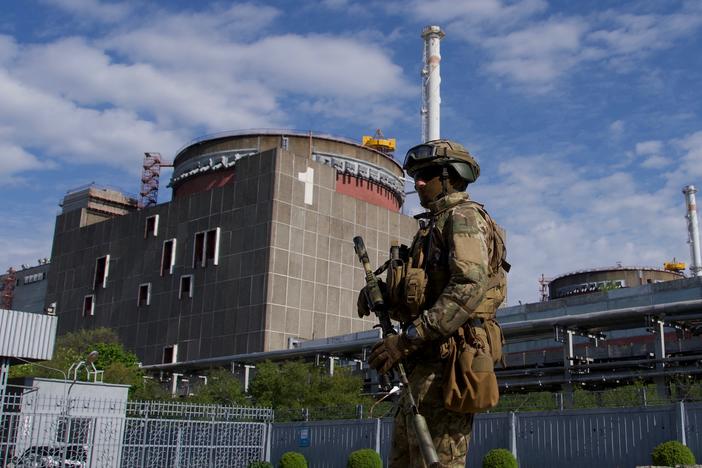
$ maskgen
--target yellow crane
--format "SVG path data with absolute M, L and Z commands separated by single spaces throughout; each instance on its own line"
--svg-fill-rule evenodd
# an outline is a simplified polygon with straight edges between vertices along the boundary
M 385 138 L 385 137 L 380 129 L 376 129 L 375 136 L 362 136 L 362 145 L 375 149 L 385 154 L 389 154 L 393 153 L 396 149 L 396 138 Z
M 663 266 L 665 270 L 679 273 L 684 271 L 686 268 L 686 264 L 683 262 L 678 262 L 675 258 L 670 262 L 664 262 Z

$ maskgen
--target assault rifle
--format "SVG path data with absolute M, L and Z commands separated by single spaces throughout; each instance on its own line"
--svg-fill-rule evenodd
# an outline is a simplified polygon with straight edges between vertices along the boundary
M 388 308 L 386 304 L 375 273 L 371 266 L 365 245 L 361 235 L 353 238 L 355 251 L 365 271 L 366 281 L 365 294 L 369 309 L 375 313 L 378 319 L 383 338 L 397 333 L 393 327 L 389 315 Z M 408 381 L 403 364 L 399 362 L 396 366 L 399 376 L 401 386 L 405 389 L 412 411 L 412 425 L 417 438 L 422 456 L 427 466 L 431 468 L 441 467 L 425 418 L 419 412 Z M 383 377 L 389 380 L 387 376 Z

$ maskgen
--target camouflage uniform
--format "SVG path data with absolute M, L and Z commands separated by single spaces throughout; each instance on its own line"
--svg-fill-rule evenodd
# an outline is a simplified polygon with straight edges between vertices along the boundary
M 429 204 L 428 223 L 416 235 L 410 250 L 410 260 L 423 257 L 428 264 L 418 266 L 426 270 L 427 282 L 421 315 L 408 316 L 409 309 L 401 303 L 394 305 L 391 315 L 406 327 L 411 321 L 417 329 L 417 333 L 425 340 L 421 348 L 405 360 L 412 392 L 416 399 L 419 411 L 426 419 L 441 463 L 448 467 L 464 467 L 468 443 L 472 429 L 473 415 L 445 410 L 442 389 L 444 367 L 440 353 L 441 344 L 469 320 L 481 316 L 476 310 L 484 301 L 490 278 L 498 272 L 505 252 L 496 252 L 494 225 L 481 205 L 469 200 L 465 191 L 449 194 Z M 411 412 L 406 396 L 402 396 L 396 417 L 390 461 L 390 467 L 414 468 L 425 467 L 411 423 Z

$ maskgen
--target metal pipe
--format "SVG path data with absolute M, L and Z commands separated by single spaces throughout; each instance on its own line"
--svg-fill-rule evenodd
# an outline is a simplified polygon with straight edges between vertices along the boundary
M 695 194 L 697 190 L 694 185 L 686 185 L 682 191 L 686 198 L 687 212 L 686 217 L 688 221 L 688 230 L 689 236 L 688 243 L 690 244 L 691 258 L 691 263 L 690 270 L 693 276 L 702 276 L 702 260 L 700 251 L 699 230 Z
M 553 337 L 553 326 L 574 327 L 591 332 L 601 332 L 610 330 L 634 328 L 642 328 L 646 326 L 645 317 L 649 315 L 656 316 L 670 320 L 689 320 L 700 318 L 700 311 L 702 307 L 702 299 L 693 300 L 609 310 L 603 311 L 569 315 L 540 319 L 503 323 L 502 328 L 506 339 L 510 344 L 519 341 L 531 341 L 542 338 Z
M 698 367 L 693 367 L 689 368 L 669 368 L 647 372 L 643 371 L 636 374 L 628 372 L 619 372 L 577 375 L 572 375 L 568 378 L 572 383 L 610 381 L 622 380 L 632 378 L 648 378 L 680 374 L 697 375 L 702 373 L 702 369 Z M 550 385 L 558 385 L 568 382 L 564 379 L 562 374 L 551 376 L 545 376 L 522 381 L 509 381 L 501 380 L 498 375 L 498 384 L 501 389 L 535 386 Z
M 654 366 L 659 363 L 682 363 L 684 366 L 686 361 L 702 361 L 702 355 L 691 355 L 689 356 L 681 356 L 658 359 L 621 360 L 596 363 L 573 365 L 569 369 L 565 366 L 554 366 L 525 368 L 514 370 L 504 369 L 496 369 L 495 372 L 499 379 L 514 377 L 527 377 L 536 374 L 544 375 L 551 374 L 561 374 L 565 371 L 576 373 L 601 369 L 614 371 L 623 369 L 640 370 L 645 370 L 645 366 Z
M 422 142 L 440 139 L 440 84 L 441 80 L 440 73 L 440 63 L 441 59 L 440 50 L 440 41 L 446 35 L 439 26 L 428 26 L 423 29 L 421 36 L 424 40 L 423 63 L 423 67 L 421 72 L 422 78 L 422 105 L 421 109 L 422 127 Z
M 572 326 L 596 332 L 619 329 L 636 328 L 645 328 L 645 315 L 653 315 L 672 320 L 683 320 L 702 319 L 702 299 L 698 299 L 668 304 L 659 304 L 601 311 L 581 314 L 574 314 L 542 319 L 503 323 L 502 327 L 506 339 L 510 344 L 522 341 L 531 341 L 543 338 L 553 338 L 553 326 L 559 325 L 567 327 Z M 233 362 L 252 363 L 268 360 L 285 360 L 312 356 L 316 353 L 327 353 L 362 352 L 363 348 L 373 346 L 379 339 L 380 332 L 377 328 L 378 335 L 366 338 L 335 343 L 327 343 L 290 349 L 221 356 L 172 363 L 154 364 L 142 366 L 145 371 L 199 369 L 220 365 L 227 365 Z

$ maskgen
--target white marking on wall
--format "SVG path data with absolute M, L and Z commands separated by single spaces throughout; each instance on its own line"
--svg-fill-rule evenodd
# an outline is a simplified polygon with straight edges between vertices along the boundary
M 305 184 L 304 199 L 304 203 L 308 205 L 313 205 L 314 176 L 314 169 L 308 166 L 306 172 L 298 172 L 298 180 Z

